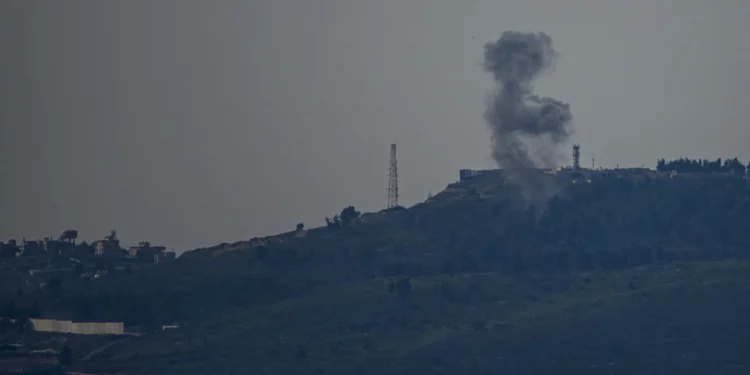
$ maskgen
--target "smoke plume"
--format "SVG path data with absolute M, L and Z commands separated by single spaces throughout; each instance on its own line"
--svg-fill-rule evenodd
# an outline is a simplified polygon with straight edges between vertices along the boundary
M 572 121 L 573 117 L 568 104 L 552 98 L 538 96 L 533 93 L 533 83 L 540 75 L 553 66 L 557 54 L 552 45 L 552 39 L 546 33 L 528 33 L 512 31 L 505 31 L 497 41 L 486 43 L 484 51 L 484 69 L 492 75 L 498 86 L 492 96 L 485 114 L 485 119 L 492 132 L 492 155 L 497 163 L 521 189 L 528 203 L 542 205 L 557 192 L 555 181 L 550 181 L 549 176 L 539 172 L 540 168 L 555 168 L 560 158 L 560 147 L 565 144 L 572 132 Z

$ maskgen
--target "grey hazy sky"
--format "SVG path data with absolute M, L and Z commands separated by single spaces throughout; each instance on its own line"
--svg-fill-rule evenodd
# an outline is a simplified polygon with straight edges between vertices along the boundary
M 658 157 L 750 157 L 750 128 L 746 116 L 750 94 L 750 4 L 747 0 L 476 0 L 454 1 L 437 0 L 59 1 L 5 0 L 0 3 L 0 158 L 0 239 L 57 235 L 64 228 L 78 228 L 84 240 L 94 240 L 116 227 L 126 245 L 142 239 L 183 250 L 288 230 L 300 221 L 315 227 L 349 203 L 364 211 L 380 210 L 386 203 L 388 147 L 398 139 L 402 203 L 412 205 L 458 178 L 458 168 L 491 168 L 489 132 L 481 116 L 493 78 L 482 70 L 483 44 L 509 29 L 548 32 L 561 55 L 554 74 L 540 78 L 536 92 L 570 102 L 586 166 L 593 155 L 603 167 L 653 165 Z

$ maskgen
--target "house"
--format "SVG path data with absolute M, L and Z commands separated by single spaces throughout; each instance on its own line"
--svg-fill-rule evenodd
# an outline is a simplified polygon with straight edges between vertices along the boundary
M 45 238 L 43 242 L 44 242 L 44 247 L 46 252 L 50 254 L 54 254 L 59 255 L 62 251 L 62 250 L 66 248 L 70 248 L 71 245 L 63 242 L 59 240 L 55 240 L 50 238 Z
M 16 257 L 19 252 L 19 248 L 17 245 L 15 240 L 11 240 L 7 243 L 0 242 L 0 257 L 5 258 L 9 258 Z
M 173 260 L 176 258 L 174 252 L 167 252 L 165 246 L 152 246 L 148 241 L 140 241 L 137 246 L 130 247 L 128 251 L 131 257 L 141 260 L 153 261 L 155 263 L 165 260 Z
M 152 247 L 150 243 L 146 241 L 140 241 L 137 246 L 131 246 L 128 251 L 131 257 L 137 257 L 146 255 L 148 253 L 152 254 L 157 252 L 156 249 L 158 247 Z
M 59 237 L 60 241 L 75 244 L 75 242 L 78 236 L 78 231 L 76 230 L 64 230 L 60 235 Z
M 119 240 L 116 235 L 116 231 L 112 230 L 109 236 L 106 236 L 104 239 L 95 241 L 93 244 L 95 248 L 95 254 L 98 256 L 109 256 L 120 255 L 122 249 L 121 249 L 119 244 Z
M 35 241 L 28 241 L 24 238 L 20 247 L 21 254 L 25 256 L 42 255 L 45 251 L 45 246 L 43 242 L 34 240 Z

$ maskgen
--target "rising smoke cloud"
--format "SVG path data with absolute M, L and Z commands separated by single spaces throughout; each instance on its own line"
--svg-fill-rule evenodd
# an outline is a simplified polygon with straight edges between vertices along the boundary
M 508 172 L 521 189 L 528 203 L 540 206 L 557 192 L 555 184 L 551 184 L 547 177 L 535 170 L 539 168 L 555 168 L 560 158 L 560 147 L 567 142 L 572 133 L 572 121 L 573 117 L 568 104 L 552 98 L 538 96 L 533 93 L 533 83 L 543 73 L 553 67 L 557 54 L 552 45 L 552 38 L 544 33 L 528 33 L 513 31 L 505 31 L 497 41 L 486 43 L 484 50 L 484 70 L 492 74 L 498 86 L 492 96 L 485 114 L 485 119 L 492 132 L 492 156 L 499 166 Z

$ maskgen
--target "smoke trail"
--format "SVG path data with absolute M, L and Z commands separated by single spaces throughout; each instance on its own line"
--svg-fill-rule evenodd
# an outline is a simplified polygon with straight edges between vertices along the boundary
M 536 169 L 543 168 L 555 168 L 559 158 L 559 149 L 568 139 L 572 132 L 572 116 L 568 104 L 552 98 L 536 96 L 533 92 L 533 83 L 537 77 L 552 66 L 557 55 L 552 45 L 552 40 L 547 34 L 505 31 L 497 41 L 486 43 L 484 54 L 484 69 L 492 74 L 498 86 L 485 113 L 485 119 L 492 131 L 492 156 L 501 168 L 507 171 L 522 190 L 528 203 L 542 205 L 557 192 L 556 184 L 550 182 L 548 177 Z

